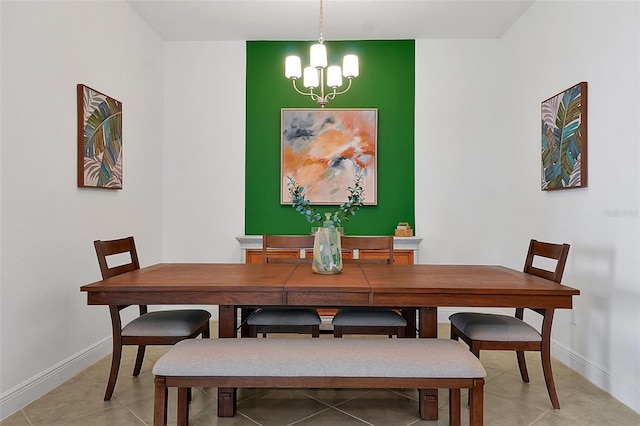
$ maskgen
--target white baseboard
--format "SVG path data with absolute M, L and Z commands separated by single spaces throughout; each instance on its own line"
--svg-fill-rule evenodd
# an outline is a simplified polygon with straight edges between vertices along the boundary
M 589 381 L 635 411 L 640 413 L 640 389 L 634 389 L 633 384 L 626 379 L 621 377 L 612 375 L 611 372 L 600 366 L 593 363 L 589 360 L 552 340 L 552 356 L 556 359 L 577 372 Z
M 59 363 L 39 374 L 7 391 L 0 395 L 0 420 L 4 419 L 58 386 L 77 374 L 111 353 L 112 347 L 112 338 L 108 337 Z

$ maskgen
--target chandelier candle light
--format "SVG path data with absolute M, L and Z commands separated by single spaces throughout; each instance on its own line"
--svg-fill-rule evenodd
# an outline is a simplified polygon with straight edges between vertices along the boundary
M 300 56 L 287 56 L 285 62 L 285 76 L 292 81 L 294 89 L 301 95 L 309 96 L 323 108 L 338 95 L 344 94 L 350 89 L 353 79 L 359 75 L 359 69 L 358 56 L 351 54 L 344 56 L 342 69 L 339 65 L 328 66 L 326 45 L 324 45 L 323 30 L 323 2 L 320 0 L 319 38 L 318 43 L 311 46 L 310 53 L 310 66 L 304 68 L 304 74 L 302 70 Z M 296 81 L 303 76 L 303 86 L 310 91 L 305 93 L 297 87 Z M 343 85 L 343 76 L 348 79 L 348 86 L 342 92 L 337 89 Z M 326 83 L 328 92 L 325 96 L 325 68 L 326 70 Z M 320 93 L 314 93 L 317 88 Z

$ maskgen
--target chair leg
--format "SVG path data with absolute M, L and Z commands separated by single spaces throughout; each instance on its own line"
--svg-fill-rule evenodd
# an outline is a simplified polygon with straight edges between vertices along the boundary
M 202 334 L 202 338 L 210 338 L 210 323 L 208 322 L 206 327 L 203 331 Z
M 555 409 L 560 409 L 560 406 L 554 382 L 551 363 L 550 348 L 548 347 L 542 349 L 541 353 L 543 372 L 546 384 L 550 399 L 552 404 Z
M 469 348 L 476 358 L 480 359 L 480 350 L 479 346 L 475 341 L 471 341 Z M 470 389 L 468 396 L 468 404 L 471 409 L 472 406 L 472 394 Z
M 119 339 L 114 339 L 111 366 L 107 386 L 104 398 L 105 401 L 109 401 L 113 394 L 117 380 L 122 353 L 122 346 L 118 340 Z
M 342 327 L 340 326 L 334 326 L 334 338 L 342 338 L 343 336 Z
M 529 378 L 526 364 L 525 355 L 524 351 L 516 351 L 517 359 L 520 372 L 522 380 L 525 383 L 529 383 Z
M 140 373 L 144 357 L 146 346 L 144 345 L 139 345 L 138 348 L 136 359 L 133 372 L 133 376 L 137 377 Z
M 458 335 L 457 334 L 453 325 L 451 325 L 450 332 L 450 339 L 458 341 L 459 339 Z
M 312 326 L 312 330 L 311 333 L 313 338 L 319 338 L 320 334 L 320 327 L 318 326 Z

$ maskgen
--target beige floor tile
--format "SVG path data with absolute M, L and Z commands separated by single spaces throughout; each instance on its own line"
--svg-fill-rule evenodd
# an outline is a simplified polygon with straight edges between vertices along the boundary
M 356 398 L 348 401 L 335 407 L 348 414 L 377 426 L 393 426 L 408 425 L 413 423 L 419 419 L 419 409 L 417 401 L 406 397 L 395 392 L 384 390 L 372 390 Z
M 189 406 L 190 413 L 190 417 L 196 416 L 205 411 L 212 411 L 214 416 L 217 415 L 216 406 L 217 408 L 216 400 L 199 389 L 196 388 L 192 390 L 192 400 Z M 129 402 L 123 403 L 124 406 L 147 424 L 151 425 L 153 423 L 154 399 L 152 394 L 146 398 Z M 167 416 L 169 423 L 175 424 L 176 420 L 177 400 L 177 392 L 175 388 L 170 388 L 168 396 L 168 403 Z
M 9 416 L 2 421 L 0 425 L 5 426 L 31 426 L 31 425 L 22 411 L 21 409 L 15 413 Z
M 570 393 L 567 397 L 560 401 L 562 409 L 553 411 L 555 415 L 564 419 L 570 419 L 582 422 L 585 425 L 605 425 L 636 426 L 640 425 L 640 415 L 629 408 L 605 392 L 593 386 L 588 386 L 576 390 Z
M 24 413 L 33 426 L 49 425 L 67 421 L 111 408 L 115 403 L 103 401 L 104 389 L 85 373 L 80 373 L 50 392 L 23 408 Z
M 515 401 L 542 409 L 542 410 L 553 409 L 543 377 L 539 377 L 533 376 L 530 372 L 530 383 L 524 383 L 519 376 L 504 374 L 491 381 L 487 382 L 485 386 L 485 394 L 493 394 L 509 400 Z M 561 405 L 562 399 L 566 397 L 568 393 L 563 386 L 557 383 L 556 388 Z
M 233 417 L 221 418 L 217 417 L 217 412 L 214 405 L 211 408 L 190 416 L 189 423 L 190 426 L 259 426 L 261 425 L 239 413 Z
M 544 414 L 550 410 L 536 406 L 525 404 L 516 399 L 508 399 L 485 392 L 484 399 L 484 424 L 494 426 L 507 426 L 530 425 Z
M 301 389 L 300 392 L 305 395 L 330 406 L 334 406 L 358 397 L 369 391 L 368 389 Z
M 52 425 L 67 426 L 85 426 L 89 425 L 94 426 L 103 426 L 126 425 L 133 426 L 135 425 L 144 426 L 145 423 L 121 405 L 113 405 L 112 407 L 105 410 L 89 414 L 76 418 L 57 423 L 47 423 Z
M 370 425 L 370 423 L 364 421 L 348 415 L 335 409 L 330 408 L 312 416 L 304 419 L 289 426 L 304 426 L 308 425 L 319 426 L 334 426 L 338 425 L 343 426 L 361 426 Z
M 253 420 L 262 425 L 266 426 L 287 425 L 303 419 L 329 407 L 327 405 L 315 400 L 309 398 L 295 389 L 271 389 L 258 397 L 246 399 L 237 403 L 237 412 Z

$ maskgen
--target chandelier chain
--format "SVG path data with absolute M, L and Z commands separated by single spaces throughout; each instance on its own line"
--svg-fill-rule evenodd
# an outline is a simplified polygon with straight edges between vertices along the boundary
M 320 16 L 319 23 L 319 43 L 322 44 L 323 44 L 324 40 L 323 35 L 323 2 L 324 1 L 320 0 L 320 9 L 319 18 Z

